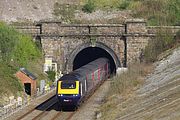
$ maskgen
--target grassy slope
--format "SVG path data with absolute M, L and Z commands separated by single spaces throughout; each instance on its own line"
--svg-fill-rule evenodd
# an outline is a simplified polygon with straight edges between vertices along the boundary
M 139 18 L 143 18 L 147 20 L 149 25 L 180 25 L 180 1 L 178 0 L 91 0 L 89 1 L 93 1 L 94 7 L 95 5 L 95 10 L 99 9 L 106 10 L 131 10 L 133 14 L 133 16 Z M 83 4 L 87 4 L 88 2 L 88 0 L 81 0 L 82 5 Z
M 144 82 L 146 75 L 150 73 L 153 69 L 153 66 L 150 64 L 142 64 L 137 63 L 130 65 L 127 72 L 124 73 L 119 76 L 114 77 L 111 84 L 109 91 L 110 92 L 108 92 L 103 104 L 101 105 L 100 110 L 102 114 L 101 120 L 102 119 L 107 120 L 114 119 L 118 114 L 117 108 L 118 104 L 124 101 L 133 96 L 134 96 L 134 91 L 138 89 L 139 89 Z
M 37 79 L 41 79 L 45 78 L 45 76 L 42 72 L 42 56 L 40 51 L 30 37 L 27 36 L 20 33 L 19 33 L 12 28 L 9 27 L 3 23 L 0 23 L 0 71 L 0 94 L 1 98 L 0 100 L 0 104 L 4 102 L 5 97 L 7 97 L 10 95 L 16 95 L 14 96 L 20 95 L 20 94 L 23 89 L 21 84 L 16 78 L 14 75 L 19 69 L 20 67 L 24 67 L 31 71 L 33 73 L 39 78 Z

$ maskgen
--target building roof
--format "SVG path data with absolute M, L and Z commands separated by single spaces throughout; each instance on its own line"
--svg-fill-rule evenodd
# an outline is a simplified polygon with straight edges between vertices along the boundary
M 20 71 L 25 74 L 33 80 L 37 79 L 38 78 L 26 69 L 24 68 L 20 68 Z

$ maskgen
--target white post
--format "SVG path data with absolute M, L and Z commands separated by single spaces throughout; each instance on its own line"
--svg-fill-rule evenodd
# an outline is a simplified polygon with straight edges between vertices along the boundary
M 129 68 L 119 67 L 118 67 L 116 71 L 116 74 L 117 76 L 127 71 L 128 69 Z

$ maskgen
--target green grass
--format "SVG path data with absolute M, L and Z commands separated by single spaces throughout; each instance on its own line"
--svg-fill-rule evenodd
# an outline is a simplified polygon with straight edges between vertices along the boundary
M 20 69 L 18 68 L 24 67 L 26 68 L 33 73 L 39 78 L 37 79 L 42 79 L 46 77 L 42 72 L 42 54 L 40 50 L 37 46 L 32 40 L 32 38 L 26 35 L 19 33 L 15 30 L 4 23 L 0 22 L 0 96 L 6 96 L 13 95 L 15 96 L 20 93 L 23 89 L 22 85 L 21 84 L 17 78 L 15 77 L 15 73 Z M 0 101 L 0 105 L 2 102 L 4 101 Z
M 139 0 L 139 4 L 136 6 L 132 7 L 132 10 L 135 10 L 134 17 L 141 17 L 147 19 L 149 25 L 180 25 L 180 1 L 178 0 L 151 0 L 141 1 Z
M 16 71 L 16 69 L 9 65 L 5 64 L 2 62 L 0 62 L 0 96 L 3 96 L 1 100 L 0 101 L 0 105 L 1 105 L 6 101 L 3 101 L 3 97 L 7 97 L 12 95 L 17 96 L 20 91 L 21 93 L 22 89 L 23 91 L 21 83 L 19 81 L 15 76 L 14 74 Z
M 27 67 L 27 63 L 30 61 L 34 61 L 33 60 L 38 58 L 41 56 L 41 52 L 39 50 L 36 46 L 36 45 L 32 40 L 32 38 L 26 35 L 19 33 L 15 30 L 13 28 L 9 27 L 5 24 L 1 22 L 0 25 L 0 55 L 1 61 L 8 63 L 10 63 L 15 66 L 17 67 L 21 67 L 22 66 Z
M 131 0 L 81 0 L 81 1 L 84 5 L 88 3 L 90 1 L 95 5 L 96 11 L 98 9 L 105 10 L 120 9 L 126 9 L 129 5 L 127 4 L 131 3 L 129 1 Z
M 149 25 L 180 25 L 180 1 L 178 0 L 81 0 L 81 2 L 84 6 L 88 4 L 89 1 L 91 1 L 95 7 L 95 8 L 92 9 L 98 10 L 99 9 L 107 11 L 110 10 L 121 10 L 119 11 L 126 10 L 130 10 L 132 11 L 132 15 L 136 18 L 142 18 L 146 19 Z
M 54 7 L 53 14 L 59 19 L 65 22 L 69 23 L 73 23 L 75 21 L 74 18 L 75 17 L 74 14 L 76 10 L 81 9 L 79 7 L 81 6 L 75 5 L 67 5 L 59 4 L 57 1 L 54 5 Z

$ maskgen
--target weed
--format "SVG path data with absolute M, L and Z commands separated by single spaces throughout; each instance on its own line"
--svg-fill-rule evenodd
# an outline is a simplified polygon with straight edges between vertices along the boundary
M 100 118 L 105 119 L 117 119 L 114 117 L 116 117 L 119 111 L 118 112 L 117 108 L 122 107 L 122 109 L 125 109 L 127 105 L 123 104 L 120 106 L 119 107 L 119 103 L 123 102 L 133 94 L 131 93 L 141 85 L 144 83 L 144 78 L 151 72 L 153 68 L 151 64 L 143 64 L 135 63 L 131 65 L 130 65 L 128 69 L 129 70 L 122 74 L 113 78 L 109 91 L 105 100 L 100 109 L 101 109 L 102 117 Z
M 150 62 L 154 62 L 158 59 L 158 55 L 159 55 L 164 51 L 173 47 L 177 42 L 176 38 L 175 40 L 174 38 L 171 32 L 172 31 L 164 30 L 166 31 L 159 30 L 156 37 L 150 41 L 149 42 L 144 51 L 144 58 L 147 63 Z
M 57 2 L 54 4 L 54 9 L 53 14 L 58 17 L 60 17 L 61 20 L 65 22 L 70 23 L 74 21 L 74 19 L 75 15 L 74 17 L 75 10 L 79 9 L 77 5 L 71 5 L 67 4 L 69 5 L 64 5 Z
M 83 11 L 87 13 L 91 13 L 95 10 L 95 6 L 93 1 L 92 0 L 88 0 L 88 2 L 83 6 L 82 11 Z
M 118 9 L 123 10 L 127 9 L 129 7 L 130 3 L 130 1 L 128 0 L 123 0 L 122 3 L 121 1 L 117 7 Z

